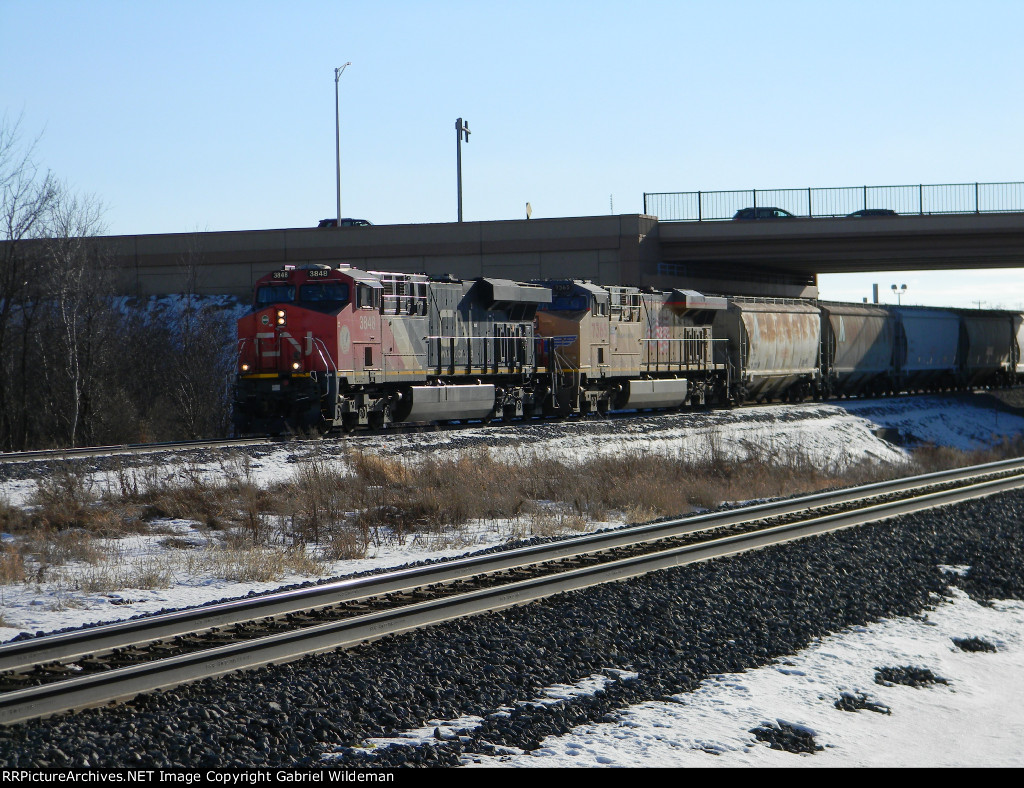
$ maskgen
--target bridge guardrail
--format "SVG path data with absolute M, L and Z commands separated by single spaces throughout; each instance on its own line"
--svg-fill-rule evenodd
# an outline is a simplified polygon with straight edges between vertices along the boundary
M 840 217 L 865 209 L 888 209 L 900 214 L 940 214 L 1024 212 L 1024 182 L 982 183 L 840 187 L 657 193 L 644 193 L 644 214 L 657 215 L 660 221 L 716 221 L 732 219 L 738 210 L 753 207 L 774 207 L 783 209 L 799 217 L 819 218 Z

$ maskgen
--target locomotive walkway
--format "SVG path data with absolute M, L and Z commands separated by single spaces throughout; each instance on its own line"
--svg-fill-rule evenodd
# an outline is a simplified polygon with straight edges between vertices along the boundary
M 526 603 L 555 594 L 744 551 L 1024 487 L 1024 460 L 1016 459 L 664 522 L 632 527 L 498 553 L 317 586 L 0 645 L 0 723 L 8 724 L 69 710 L 131 699 L 135 695 L 257 666 L 291 660 L 458 618 Z

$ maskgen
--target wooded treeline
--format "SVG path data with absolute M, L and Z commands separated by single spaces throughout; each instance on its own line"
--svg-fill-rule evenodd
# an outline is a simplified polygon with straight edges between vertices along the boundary
M 95 197 L 78 195 L 33 160 L 33 144 L 23 144 L 19 123 L 0 118 L 0 283 L 0 451 L 227 436 L 230 426 L 230 384 L 234 371 L 233 314 L 201 304 L 193 290 L 202 254 L 197 250 L 180 260 L 194 293 L 182 293 L 174 308 L 154 309 L 152 301 L 118 296 L 109 256 L 94 238 L 104 233 L 102 204 Z

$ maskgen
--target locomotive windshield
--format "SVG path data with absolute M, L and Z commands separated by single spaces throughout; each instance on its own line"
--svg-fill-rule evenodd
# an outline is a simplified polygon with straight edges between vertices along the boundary
M 295 286 L 291 285 L 263 285 L 257 289 L 256 293 L 255 304 L 257 308 L 261 308 L 279 303 L 292 303 L 295 299 Z
M 349 298 L 349 287 L 346 283 L 330 281 L 305 284 L 300 287 L 299 301 L 302 305 L 318 311 L 331 312 L 339 309 L 347 303 Z
M 558 295 L 553 297 L 550 304 L 538 304 L 538 311 L 586 311 L 589 307 L 588 296 L 582 295 Z

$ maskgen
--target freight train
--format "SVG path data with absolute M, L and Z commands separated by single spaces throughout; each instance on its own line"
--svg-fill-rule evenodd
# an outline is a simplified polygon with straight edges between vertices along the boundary
M 568 279 L 522 282 L 486 277 L 468 281 L 414 274 L 365 271 L 346 265 L 314 264 L 277 269 L 256 282 L 252 312 L 238 321 L 238 373 L 234 396 L 235 429 L 238 435 L 379 428 L 390 423 L 509 419 L 783 400 L 1011 385 L 1024 373 L 1020 355 L 1024 316 L 1011 312 L 829 303 L 806 300 L 707 296 L 691 290 L 654 291 Z

